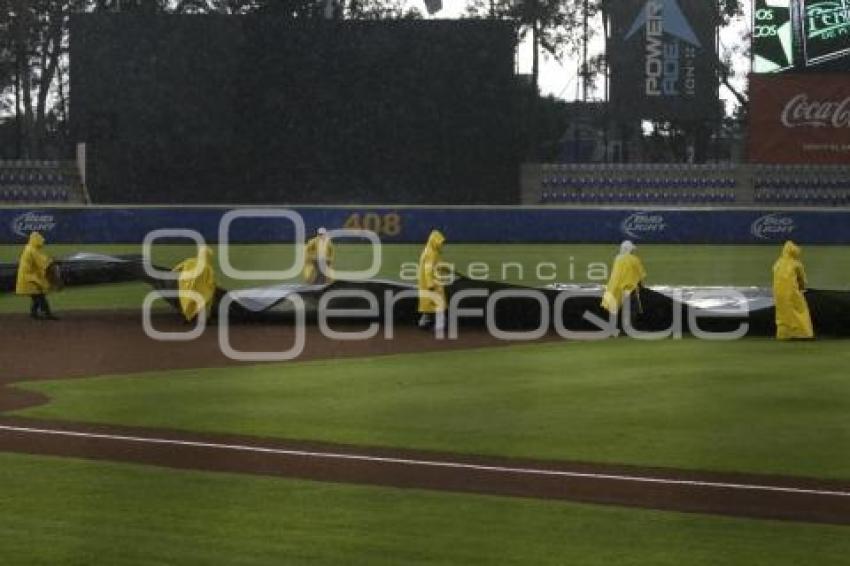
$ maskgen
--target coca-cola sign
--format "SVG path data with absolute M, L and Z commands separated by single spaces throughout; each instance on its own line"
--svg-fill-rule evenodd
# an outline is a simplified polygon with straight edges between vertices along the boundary
M 782 111 L 781 120 L 783 125 L 787 128 L 792 128 L 804 126 L 817 127 L 850 128 L 850 96 L 838 101 L 828 100 L 811 100 L 806 93 L 798 95 L 791 99 Z
M 850 83 L 844 74 L 797 74 L 793 75 L 750 75 L 750 129 L 748 139 L 749 161 L 761 163 L 849 164 L 850 160 Z

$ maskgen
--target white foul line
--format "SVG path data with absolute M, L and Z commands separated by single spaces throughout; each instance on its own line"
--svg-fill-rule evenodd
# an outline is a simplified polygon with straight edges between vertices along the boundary
M 292 456 L 308 458 L 346 460 L 439 468 L 460 469 L 512 474 L 546 476 L 603 480 L 627 482 L 716 488 L 734 490 L 775 492 L 810 495 L 842 497 L 850 497 L 850 491 L 836 491 L 796 488 L 792 487 L 674 479 L 651 477 L 607 474 L 485 465 L 457 462 L 385 457 L 341 453 L 308 451 L 233 444 L 228 444 L 160 438 L 140 437 L 62 430 L 0 425 L 0 431 L 130 442 L 145 444 L 180 446 Z

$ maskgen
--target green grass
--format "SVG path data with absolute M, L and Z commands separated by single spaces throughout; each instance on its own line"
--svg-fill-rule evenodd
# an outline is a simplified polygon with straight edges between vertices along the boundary
M 519 499 L 328 484 L 272 478 L 161 469 L 141 466 L 41 457 L 0 454 L 0 546 L 4 566 L 48 565 L 52 566 L 172 564 L 186 566 L 206 564 L 248 565 L 331 564 L 369 565 L 392 564 L 490 564 L 543 565 L 547 564 L 689 566 L 710 565 L 773 566 L 846 564 L 850 543 L 847 527 L 750 520 Z
M 469 245 L 448 243 L 443 259 L 454 264 L 459 271 L 468 272 L 472 263 L 484 264 L 476 267 L 482 275 L 486 272 L 488 278 L 535 286 L 551 283 L 550 274 L 555 273 L 557 282 L 604 282 L 607 272 L 592 264 L 609 264 L 616 251 L 615 245 Z M 771 267 L 779 251 L 779 246 L 644 245 L 639 251 L 648 269 L 650 284 L 707 285 L 770 285 Z M 138 308 L 149 289 L 144 284 L 123 284 L 84 289 L 69 289 L 52 297 L 57 310 L 97 308 Z M 850 253 L 846 247 L 830 246 L 805 247 L 805 259 L 812 287 L 847 289 L 850 285 Z M 293 253 L 292 245 L 234 245 L 231 252 L 233 265 L 240 269 L 284 269 L 290 264 Z M 380 276 L 400 280 L 404 263 L 415 265 L 421 248 L 417 245 L 385 245 L 381 261 Z M 365 245 L 338 245 L 338 267 L 342 269 L 365 269 L 370 261 L 370 251 Z M 108 253 L 140 253 L 140 246 L 118 245 L 85 246 L 58 245 L 46 247 L 55 258 L 81 250 Z M 165 245 L 154 249 L 154 262 L 163 266 L 170 266 L 193 254 L 191 246 Z M 0 295 L 0 313 L 24 310 L 24 300 L 10 295 Z M 255 280 L 234 281 L 220 275 L 219 283 L 226 288 L 247 287 L 270 283 Z M 0 245 L 0 262 L 16 262 L 20 247 Z M 556 268 L 544 267 L 538 277 L 536 265 L 552 262 Z
M 839 341 L 785 344 L 750 339 L 732 343 L 615 340 L 596 343 L 559 343 L 472 351 L 197 370 L 21 384 L 51 396 L 52 403 L 17 413 L 34 417 L 501 455 L 850 479 L 850 351 Z M 848 528 L 703 516 L 529 500 L 340 485 L 247 476 L 182 471 L 0 453 L 0 561 L 3 565 L 268 564 L 381 564 L 782 565 L 846 563 L 850 545 Z M 752 246 L 641 246 L 652 284 L 768 285 L 777 248 Z M 534 263 L 555 261 L 559 281 L 587 282 L 587 263 L 611 261 L 613 246 L 449 245 L 445 257 L 466 272 L 471 261 L 487 263 L 491 278 L 537 286 Z M 140 283 L 69 290 L 51 297 L 56 310 L 137 308 L 149 289 Z M 850 255 L 842 247 L 807 247 L 805 253 L 812 286 L 847 289 Z M 236 265 L 242 269 L 283 267 L 292 255 L 290 246 L 235 246 Z M 381 275 L 398 280 L 402 262 L 416 262 L 420 247 L 386 246 Z M 170 266 L 193 252 L 186 246 L 160 246 L 154 260 Z M 362 267 L 367 259 L 363 246 L 342 246 L 341 267 Z M 23 299 L 0 294 L 0 313 L 25 310 Z M 89 251 L 135 253 L 135 246 L 88 246 Z M 19 249 L 0 245 L 0 261 L 15 261 Z M 48 246 L 55 257 L 81 249 L 77 246 Z M 519 262 L 524 276 L 513 267 L 502 277 L 500 262 Z M 228 289 L 259 284 L 220 279 Z
M 143 283 L 120 283 L 67 289 L 50 297 L 54 310 L 91 309 L 139 309 L 146 295 L 150 291 L 150 287 Z M 287 267 L 283 262 L 291 257 L 291 246 L 265 245 L 261 246 L 234 246 L 232 251 L 234 266 L 241 269 L 283 269 Z M 126 254 L 141 254 L 141 246 L 119 245 L 77 246 L 72 245 L 47 246 L 46 251 L 53 257 L 61 257 L 79 251 L 86 251 L 111 255 Z M 164 245 L 153 248 L 153 263 L 163 267 L 170 267 L 195 253 L 191 246 Z M 24 311 L 27 299 L 7 294 L 0 294 L 0 313 L 17 312 Z M 233 281 L 218 273 L 219 284 L 227 288 L 235 288 L 272 283 L 255 281 L 243 282 Z M 0 246 L 0 262 L 15 262 L 20 249 L 10 246 Z
M 25 383 L 22 387 L 49 395 L 51 403 L 19 413 L 34 417 L 169 428 L 509 456 L 562 459 L 702 469 L 785 474 L 850 479 L 850 381 L 847 376 L 850 354 L 845 342 L 782 343 L 752 339 L 726 343 L 693 340 L 652 342 L 621 339 L 591 343 L 561 343 L 466 351 L 154 373 L 92 379 Z

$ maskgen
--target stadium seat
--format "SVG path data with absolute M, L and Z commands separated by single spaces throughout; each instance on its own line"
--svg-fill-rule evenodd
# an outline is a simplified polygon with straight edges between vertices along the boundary
M 692 165 L 679 163 L 659 164 L 613 164 L 561 164 L 543 165 L 537 194 L 540 204 L 572 203 L 589 206 L 632 204 L 643 206 L 652 204 L 694 206 L 729 205 L 741 201 L 740 190 L 749 184 L 752 191 L 749 202 L 761 205 L 813 206 L 850 206 L 850 171 L 845 167 L 766 165 L 746 166 L 719 164 Z M 59 170 L 52 172 L 43 172 L 42 184 L 64 186 L 74 182 Z M 739 182 L 742 170 L 751 176 L 750 180 Z M 0 167 L 0 186 L 8 170 Z

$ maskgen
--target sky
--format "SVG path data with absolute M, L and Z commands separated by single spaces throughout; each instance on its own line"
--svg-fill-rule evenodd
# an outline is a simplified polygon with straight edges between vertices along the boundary
M 544 54 L 541 58 L 539 84 L 543 94 L 569 100 L 575 100 L 580 97 L 580 82 L 577 77 L 579 61 L 566 61 L 562 64 Z M 750 28 L 750 2 L 744 2 L 745 14 L 730 27 L 721 31 L 721 45 L 729 46 L 742 44 L 742 35 Z M 466 0 L 443 0 L 443 9 L 430 17 L 434 18 L 458 18 L 466 11 Z M 531 74 L 532 49 L 529 41 L 519 47 L 519 72 Z M 735 67 L 738 75 L 735 86 L 740 89 L 745 88 L 746 75 L 749 71 L 750 63 L 749 58 L 743 57 L 736 61 Z M 589 45 L 590 56 L 600 53 L 604 50 L 604 43 L 601 38 L 601 19 L 597 19 L 590 24 L 598 27 L 600 38 Z M 427 14 L 423 0 L 408 0 L 405 6 L 418 8 L 423 14 Z M 736 104 L 734 97 L 724 86 L 721 90 L 721 98 L 729 105 Z M 595 98 L 602 99 L 601 92 Z

